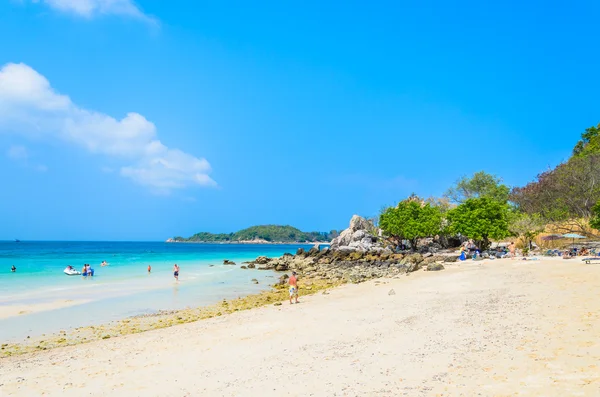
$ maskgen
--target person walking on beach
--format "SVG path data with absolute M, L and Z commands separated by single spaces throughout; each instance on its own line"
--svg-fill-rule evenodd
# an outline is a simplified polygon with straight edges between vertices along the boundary
M 148 274 L 152 273 L 151 272 L 151 265 L 148 265 L 147 271 L 148 269 Z
M 178 265 L 176 264 L 175 264 L 173 269 L 174 273 L 174 278 L 175 278 L 177 282 L 178 280 L 179 274 L 179 270 L 180 270 Z
M 297 279 L 296 272 L 293 271 L 291 277 L 289 277 L 289 284 L 290 304 L 293 304 L 292 300 L 295 296 L 295 303 L 299 303 L 298 300 L 298 292 Z
M 515 258 L 516 255 L 515 250 L 516 252 L 516 247 L 514 242 L 511 242 L 509 245 L 508 249 L 510 254 L 508 255 L 512 258 Z

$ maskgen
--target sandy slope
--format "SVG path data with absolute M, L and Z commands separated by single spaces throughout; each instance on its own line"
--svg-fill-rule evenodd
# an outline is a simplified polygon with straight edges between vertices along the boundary
M 307 296 L 300 305 L 272 306 L 161 330 L 0 360 L 0 395 L 101 396 L 105 395 L 150 396 L 403 396 L 600 396 L 600 266 L 564 260 L 528 262 L 504 260 L 450 266 L 443 272 L 420 272 L 397 279 L 341 287 L 326 295 Z

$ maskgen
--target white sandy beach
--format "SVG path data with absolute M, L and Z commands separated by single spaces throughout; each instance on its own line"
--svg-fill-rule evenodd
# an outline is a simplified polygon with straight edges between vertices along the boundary
M 418 272 L 397 279 L 342 286 L 328 293 L 305 297 L 300 305 L 270 306 L 174 327 L 0 360 L 0 396 L 103 396 L 107 395 L 140 396 L 511 396 L 600 396 L 600 265 L 586 265 L 579 261 L 556 260 L 520 261 L 503 260 L 451 264 L 442 272 Z

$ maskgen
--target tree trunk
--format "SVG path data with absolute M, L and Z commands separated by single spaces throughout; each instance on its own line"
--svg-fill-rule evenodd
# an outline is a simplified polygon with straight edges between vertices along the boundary
M 480 251 L 483 251 L 488 249 L 490 245 L 490 242 L 487 236 L 483 236 L 482 241 L 481 239 L 479 247 Z

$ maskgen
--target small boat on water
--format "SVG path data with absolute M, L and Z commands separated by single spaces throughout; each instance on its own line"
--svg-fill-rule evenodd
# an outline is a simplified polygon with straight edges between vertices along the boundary
M 67 275 L 81 275 L 81 272 L 80 272 L 76 270 L 71 266 L 67 266 L 64 270 L 64 273 Z
M 16 244 L 17 243 L 18 243 L 22 242 L 18 239 L 15 239 Z

